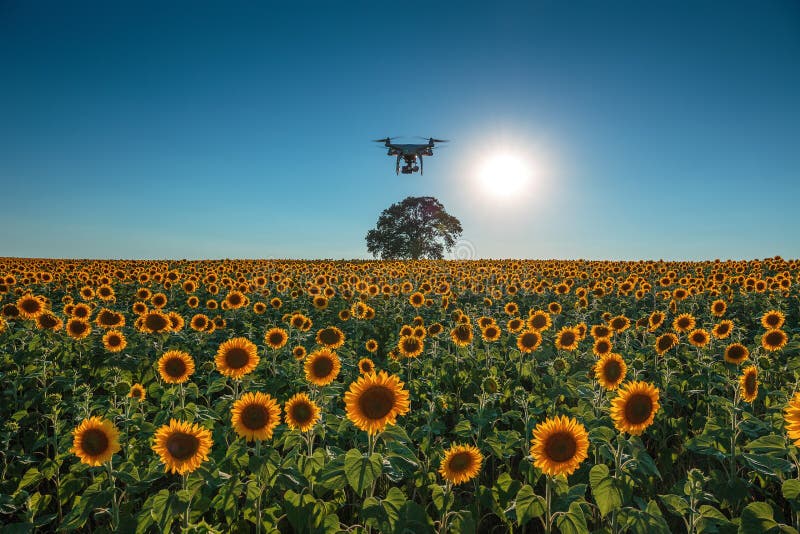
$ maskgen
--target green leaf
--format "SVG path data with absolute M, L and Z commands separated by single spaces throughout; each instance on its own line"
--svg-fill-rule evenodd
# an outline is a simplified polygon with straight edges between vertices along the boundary
M 778 478 L 780 473 L 788 472 L 793 468 L 793 464 L 786 460 L 774 456 L 759 454 L 742 454 L 743 458 L 747 461 L 748 465 L 761 474 L 771 478 Z
M 556 519 L 556 526 L 562 534 L 588 534 L 589 531 L 587 525 L 583 510 L 577 502 L 573 502 L 569 507 L 568 511 Z
M 683 497 L 671 494 L 659 495 L 660 500 L 664 505 L 669 513 L 681 517 L 683 517 L 687 515 L 690 509 L 689 505 Z
M 624 501 L 624 497 L 620 481 L 613 478 L 609 474 L 609 468 L 603 464 L 597 464 L 590 471 L 589 477 L 594 499 L 597 504 L 602 516 L 605 517 L 608 513 L 621 507 Z
M 306 532 L 310 523 L 311 513 L 316 503 L 315 499 L 310 495 L 304 493 L 299 495 L 292 490 L 287 490 L 284 495 L 284 500 L 287 519 L 292 526 L 295 532 Z
M 399 510 L 398 518 L 391 532 L 401 534 L 417 534 L 430 533 L 434 532 L 432 521 L 430 519 L 423 508 L 418 504 L 412 501 L 406 501 Z
M 540 517 L 546 512 L 546 502 L 544 498 L 536 494 L 531 486 L 526 484 L 518 492 L 516 498 L 516 513 L 518 526 L 522 526 L 532 519 Z
M 382 474 L 382 459 L 379 453 L 374 453 L 369 457 L 364 456 L 358 449 L 351 449 L 345 454 L 344 470 L 348 483 L 358 494 L 362 494 L 366 488 L 371 486 L 374 481 Z
M 325 465 L 316 475 L 317 486 L 329 490 L 340 490 L 345 488 L 347 484 L 347 480 L 344 467 L 344 458 L 341 456 L 338 457 Z
M 773 511 L 769 504 L 762 502 L 755 502 L 746 506 L 742 512 L 739 530 L 740 534 L 757 534 L 765 533 L 774 528 L 778 527 L 778 523 L 773 519 Z
M 796 501 L 800 495 L 800 480 L 796 479 L 789 479 L 783 482 L 782 489 L 782 494 L 787 500 L 792 501 Z
M 26 471 L 21 480 L 16 491 L 17 492 L 39 482 L 43 479 L 43 476 L 36 467 L 31 467 Z
M 762 436 L 746 444 L 745 448 L 750 451 L 762 454 L 775 454 L 784 455 L 786 452 L 786 441 L 784 437 L 778 435 L 772 434 L 770 435 Z

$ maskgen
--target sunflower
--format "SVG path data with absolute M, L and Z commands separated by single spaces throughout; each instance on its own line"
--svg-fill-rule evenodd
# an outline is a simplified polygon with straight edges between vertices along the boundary
M 508 331 L 512 333 L 516 333 L 522 331 L 523 327 L 527 324 L 519 318 L 512 318 L 507 322 L 506 326 Z
M 405 415 L 410 409 L 409 392 L 403 388 L 403 384 L 397 376 L 387 374 L 384 370 L 376 374 L 374 373 L 362 376 L 350 385 L 349 389 L 344 395 L 347 417 L 354 425 L 370 434 L 375 434 L 384 430 L 388 424 L 394 424 L 398 415 Z
M 169 424 L 161 426 L 155 433 L 152 450 L 157 453 L 165 467 L 165 471 L 183 475 L 197 469 L 203 461 L 208 459 L 208 454 L 213 444 L 211 432 L 197 424 L 171 419 Z
M 52 313 L 46 311 L 40 315 L 36 319 L 37 327 L 41 329 L 45 329 L 53 331 L 59 331 L 63 326 L 63 321 L 58 317 Z M 2 330 L 0 328 L 0 333 Z
M 733 343 L 726 348 L 724 354 L 724 358 L 726 362 L 739 365 L 749 357 L 749 351 L 747 347 L 739 343 Z
M 562 306 L 558 303 L 556 302 L 552 302 L 548 304 L 548 309 L 551 314 L 556 315 L 560 314 L 562 310 Z
M 727 305 L 722 299 L 718 299 L 713 301 L 710 307 L 711 312 L 713 316 L 718 317 L 722 317 L 725 313 L 727 309 Z
M 332 326 L 319 330 L 316 336 L 316 341 L 318 344 L 328 348 L 334 350 L 340 347 L 344 344 L 345 338 L 344 333 L 337 327 Z
M 422 306 L 425 302 L 425 298 L 424 293 L 416 292 L 409 296 L 409 302 L 414 308 L 418 308 Z
M 124 316 L 107 308 L 102 308 L 95 318 L 95 323 L 102 328 L 112 328 L 124 326 L 125 322 Z
M 409 336 L 401 336 L 398 342 L 398 349 L 401 355 L 407 358 L 415 358 L 422 354 L 424 347 L 423 341 L 415 336 L 411 335 Z
M 369 358 L 361 358 L 358 363 L 359 372 L 362 374 L 369 374 L 375 372 L 375 365 L 373 361 Z
M 579 333 L 573 328 L 564 326 L 556 336 L 555 345 L 558 350 L 572 351 L 577 349 L 579 341 Z
M 609 326 L 605 325 L 593 325 L 590 330 L 591 334 L 595 339 L 604 338 L 608 338 L 612 335 L 613 331 Z
M 304 360 L 307 354 L 307 353 L 306 349 L 302 346 L 295 346 L 292 350 L 292 354 L 295 359 L 299 361 L 300 361 Z
M 696 322 L 695 318 L 691 314 L 685 313 L 680 315 L 673 320 L 673 329 L 677 332 L 682 333 L 687 332 L 694 329 Z
M 609 353 L 601 356 L 594 368 L 596 378 L 602 387 L 608 390 L 615 390 L 622 382 L 626 377 L 627 366 L 623 359 L 619 354 L 613 353 Z
M 374 339 L 369 339 L 365 344 L 365 348 L 368 352 L 373 353 L 377 352 L 377 351 L 379 347 L 378 342 Z
M 445 451 L 439 470 L 439 472 L 444 479 L 454 485 L 458 485 L 469 481 L 477 476 L 480 471 L 482 463 L 484 458 L 480 450 L 471 445 L 453 445 Z
M 538 330 L 532 329 L 521 332 L 517 338 L 517 346 L 521 353 L 530 353 L 536 350 L 540 346 L 542 339 L 541 333 Z
M 265 334 L 264 339 L 267 346 L 273 350 L 277 350 L 285 346 L 288 340 L 288 333 L 284 329 L 277 327 L 269 329 Z
M 495 324 L 491 324 L 482 329 L 481 334 L 482 338 L 484 342 L 492 342 L 496 341 L 500 338 L 501 332 L 500 328 Z
M 237 337 L 224 342 L 219 347 L 215 357 L 215 362 L 218 370 L 224 375 L 233 379 L 239 379 L 245 375 L 251 373 L 259 363 L 260 359 L 257 353 L 257 346 L 245 337 Z
M 739 379 L 741 396 L 743 401 L 750 403 L 758 396 L 758 383 L 757 378 L 758 374 L 756 366 L 749 366 L 744 369 L 742 374 Z
M 164 308 L 167 304 L 168 300 L 165 294 L 161 293 L 155 293 L 150 299 L 151 304 L 158 309 Z
M 772 352 L 782 349 L 788 343 L 788 336 L 783 330 L 777 329 L 772 329 L 763 334 L 761 341 L 761 346 L 766 350 Z
M 91 326 L 89 322 L 83 319 L 73 317 L 67 321 L 65 330 L 70 337 L 76 340 L 85 339 L 91 332 Z
M 620 387 L 617 397 L 612 400 L 610 414 L 617 429 L 621 432 L 626 432 L 632 435 L 641 435 L 645 429 L 651 425 L 660 406 L 659 401 L 659 390 L 651 384 L 643 381 L 634 381 Z
M 180 332 L 185 325 L 185 321 L 183 317 L 178 312 L 171 311 L 166 314 L 170 321 L 170 331 L 175 332 Z
M 733 329 L 734 323 L 730 320 L 722 320 L 714 326 L 712 330 L 712 334 L 715 338 L 720 339 L 724 339 L 730 336 Z
M 538 424 L 533 430 L 533 438 L 531 442 L 530 454 L 534 459 L 534 466 L 540 468 L 544 474 L 550 476 L 563 475 L 567 476 L 573 473 L 588 456 L 589 439 L 585 427 L 575 419 L 565 416 L 556 416 Z
M 99 466 L 111 459 L 114 453 L 120 451 L 119 432 L 113 423 L 103 418 L 94 416 L 82 421 L 73 431 L 73 445 L 70 451 L 78 456 L 81 462 L 91 466 Z
M 122 332 L 115 330 L 108 330 L 104 335 L 102 339 L 103 344 L 106 350 L 113 353 L 121 352 L 127 345 L 127 340 Z
M 188 353 L 178 350 L 171 350 L 164 353 L 158 361 L 158 370 L 161 377 L 166 383 L 173 384 L 179 384 L 187 381 L 190 375 L 194 374 L 195 366 L 193 359 Z
M 141 316 L 140 330 L 145 333 L 154 333 L 169 332 L 171 329 L 171 323 L 169 317 L 160 311 L 156 310 L 150 310 Z
M 304 393 L 297 393 L 287 401 L 284 407 L 285 413 L 285 420 L 290 429 L 297 429 L 304 432 L 310 430 L 320 420 L 320 410 L 317 404 L 313 401 Z
M 537 310 L 530 314 L 526 322 L 527 327 L 530 329 L 536 330 L 541 332 L 548 329 L 552 326 L 552 322 L 550 314 L 541 310 Z
M 671 333 L 666 333 L 660 336 L 656 339 L 655 346 L 656 353 L 659 355 L 663 355 L 678 344 L 678 338 L 675 334 L 670 332 Z
M 306 379 L 313 384 L 320 386 L 326 386 L 336 379 L 341 369 L 341 365 L 340 360 L 336 353 L 326 348 L 312 352 L 306 359 L 304 367 Z
M 195 314 L 190 321 L 190 327 L 194 330 L 201 332 L 207 330 L 208 326 L 211 321 L 207 315 L 203 314 Z
M 17 300 L 16 305 L 19 311 L 19 316 L 23 319 L 30 320 L 34 320 L 46 311 L 45 305 L 41 298 L 30 294 L 25 294 Z
M 594 341 L 593 347 L 593 354 L 599 357 L 610 353 L 613 348 L 613 344 L 609 338 L 599 338 Z
M 224 301 L 227 305 L 229 309 L 236 309 L 240 308 L 249 304 L 249 300 L 241 291 L 233 290 L 226 296 Z
M 473 339 L 473 327 L 469 324 L 461 324 L 452 329 L 451 334 L 451 339 L 456 346 L 463 347 L 470 345 Z
M 610 327 L 617 333 L 623 332 L 629 328 L 631 323 L 627 317 L 623 315 L 619 315 L 610 319 L 608 323 Z
M 708 344 L 710 337 L 709 333 L 703 329 L 695 329 L 689 333 L 688 337 L 689 343 L 696 347 L 701 348 Z
M 800 392 L 796 392 L 784 410 L 784 420 L 788 437 L 792 440 L 796 446 L 800 446 Z
M 653 332 L 659 328 L 663 323 L 665 318 L 665 314 L 660 311 L 653 311 L 648 318 L 648 325 L 649 323 L 648 330 L 651 332 Z
M 235 401 L 231 409 L 232 419 L 231 424 L 238 435 L 249 441 L 271 439 L 274 429 L 280 422 L 280 407 L 270 395 L 259 392 L 247 392 L 239 399 Z
M 761 323 L 764 328 L 769 330 L 778 329 L 782 327 L 785 321 L 785 315 L 781 312 L 777 310 L 769 310 L 763 314 L 760 320 Z M 19 308 L 19 301 L 18 304 Z
M 141 401 L 145 399 L 146 395 L 146 391 L 144 387 L 140 384 L 137 383 L 132 385 L 128 394 L 127 397 Z

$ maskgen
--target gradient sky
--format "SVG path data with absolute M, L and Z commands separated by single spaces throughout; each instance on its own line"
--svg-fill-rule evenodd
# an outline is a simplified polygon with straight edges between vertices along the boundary
M 84 2 L 0 1 L 0 256 L 131 258 L 367 258 L 364 237 L 383 209 L 407 196 L 435 195 L 462 223 L 464 241 L 458 254 L 478 257 L 656 259 L 800 257 L 800 3 L 795 1 L 703 2 L 253 2 Z M 502 149 L 524 156 L 538 170 L 531 187 L 511 200 L 488 197 L 476 184 L 480 164 Z M 395 176 L 393 159 L 369 140 L 388 135 L 435 136 L 451 139 L 450 146 L 425 161 L 425 175 Z

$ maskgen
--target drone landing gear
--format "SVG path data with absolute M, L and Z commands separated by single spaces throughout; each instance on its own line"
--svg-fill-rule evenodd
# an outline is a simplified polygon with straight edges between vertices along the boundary
M 410 165 L 405 165 L 401 168 L 401 172 L 404 174 L 411 174 L 411 173 L 419 171 L 419 167 L 415 165 L 414 166 Z

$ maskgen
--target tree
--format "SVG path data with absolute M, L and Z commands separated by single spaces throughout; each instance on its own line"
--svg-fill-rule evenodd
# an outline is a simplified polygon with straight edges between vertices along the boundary
M 401 202 L 393 204 L 380 215 L 375 229 L 370 230 L 366 235 L 367 247 L 370 253 L 383 259 L 418 259 L 423 258 L 442 259 L 444 250 L 449 251 L 455 244 L 457 238 L 461 235 L 462 229 L 460 221 L 446 212 L 442 204 L 434 197 L 408 197 Z

